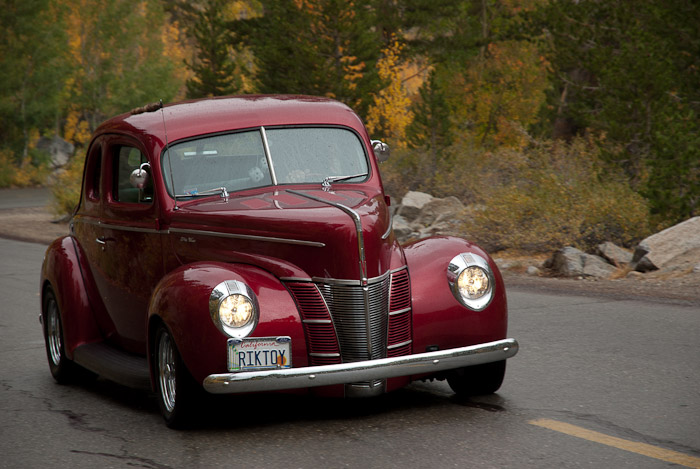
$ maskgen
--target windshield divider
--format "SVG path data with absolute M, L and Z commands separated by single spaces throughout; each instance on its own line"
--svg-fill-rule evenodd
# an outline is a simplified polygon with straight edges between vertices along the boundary
M 265 128 L 261 125 L 260 130 L 262 139 L 265 156 L 271 176 L 272 183 L 275 187 L 278 183 L 273 163 L 270 152 L 266 133 Z

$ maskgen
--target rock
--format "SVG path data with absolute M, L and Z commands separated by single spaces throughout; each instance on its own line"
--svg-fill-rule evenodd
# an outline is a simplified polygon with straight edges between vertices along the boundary
M 545 263 L 545 267 L 549 268 L 559 274 L 569 277 L 573 277 L 583 274 L 583 257 L 585 253 L 573 247 L 564 247 L 553 254 Z
M 74 145 L 57 136 L 51 137 L 53 138 L 43 137 L 39 138 L 36 144 L 36 148 L 51 155 L 52 161 L 52 166 L 55 168 L 59 168 L 65 166 L 68 162 L 75 149 Z
M 434 199 L 434 197 L 426 193 L 414 191 L 409 191 L 403 198 L 400 206 L 397 212 L 400 216 L 404 217 L 409 223 L 414 221 L 421 215 L 421 211 L 424 205 Z
M 395 215 L 393 218 L 393 230 L 396 237 L 400 240 L 405 240 L 411 237 L 413 230 L 407 222 L 405 218 L 400 215 Z
M 434 198 L 423 205 L 419 216 L 415 219 L 416 223 L 420 224 L 424 226 L 429 226 L 435 223 L 454 220 L 460 213 L 464 211 L 465 207 L 459 199 L 453 196 L 445 198 Z
M 642 272 L 659 269 L 663 267 L 668 262 L 677 258 L 685 253 L 700 247 L 700 217 L 695 217 L 666 229 L 647 238 L 640 243 L 635 250 L 632 262 L 635 266 L 635 270 Z
M 636 279 L 643 278 L 644 276 L 644 274 L 640 272 L 636 271 L 630 271 L 626 276 L 626 278 L 638 278 Z
M 545 262 L 545 267 L 549 268 L 558 274 L 568 277 L 576 277 L 583 276 L 608 278 L 616 269 L 600 257 L 585 253 L 573 247 L 565 247 L 555 252 L 550 259 Z
M 700 273 L 700 263 L 696 265 L 695 265 L 691 273 L 698 274 Z
M 596 252 L 601 257 L 607 260 L 611 264 L 617 267 L 621 267 L 630 263 L 633 257 L 632 253 L 618 246 L 611 242 L 607 241 L 597 246 Z
M 528 266 L 526 273 L 531 276 L 539 276 L 541 272 L 540 269 L 534 266 Z
M 584 254 L 583 259 L 583 275 L 592 277 L 607 278 L 614 272 L 617 271 L 615 267 L 611 265 L 604 259 L 598 256 L 588 254 Z

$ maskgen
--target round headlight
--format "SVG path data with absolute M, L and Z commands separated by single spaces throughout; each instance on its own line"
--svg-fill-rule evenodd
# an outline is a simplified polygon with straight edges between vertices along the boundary
M 487 294 L 490 289 L 490 281 L 488 275 L 485 270 L 480 267 L 474 266 L 469 266 L 458 276 L 457 285 L 460 291 L 461 296 L 471 300 L 475 300 L 480 298 Z
M 220 303 L 219 310 L 219 318 L 226 326 L 239 328 L 244 326 L 252 320 L 254 311 L 253 305 L 249 298 L 240 294 L 235 294 L 227 297 Z
M 485 309 L 493 298 L 494 286 L 494 278 L 493 273 L 486 259 L 474 253 L 462 253 L 451 260 L 448 266 L 447 273 L 447 280 L 454 297 L 463 305 L 473 310 L 479 311 Z
M 254 330 L 258 322 L 259 310 L 256 296 L 250 288 L 242 282 L 235 280 L 229 280 L 221 283 L 212 290 L 209 302 L 210 315 L 216 327 L 225 334 L 231 337 L 238 338 L 246 337 Z

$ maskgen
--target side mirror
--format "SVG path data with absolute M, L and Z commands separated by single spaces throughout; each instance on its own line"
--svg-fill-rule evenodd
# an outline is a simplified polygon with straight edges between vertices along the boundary
M 388 160 L 390 155 L 390 149 L 388 145 L 380 140 L 370 140 L 376 157 L 379 162 L 384 162 Z
M 130 176 L 129 180 L 132 187 L 140 189 L 144 189 L 147 184 L 149 180 L 149 176 L 148 172 L 143 168 L 148 167 L 150 168 L 150 164 L 146 162 L 141 164 L 139 168 L 133 170 Z

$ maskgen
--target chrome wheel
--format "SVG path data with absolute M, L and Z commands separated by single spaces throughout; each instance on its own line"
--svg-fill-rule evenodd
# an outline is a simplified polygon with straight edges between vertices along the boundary
M 61 364 L 62 356 L 62 334 L 57 304 L 54 298 L 50 298 L 47 305 L 46 312 L 46 321 L 47 319 L 46 331 L 49 355 L 51 361 L 57 366 Z
M 176 402 L 176 390 L 177 380 L 175 356 L 175 352 L 169 334 L 163 330 L 158 343 L 158 377 L 159 381 L 160 397 L 166 411 L 171 414 L 174 411 Z

